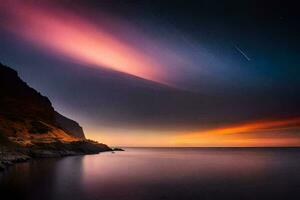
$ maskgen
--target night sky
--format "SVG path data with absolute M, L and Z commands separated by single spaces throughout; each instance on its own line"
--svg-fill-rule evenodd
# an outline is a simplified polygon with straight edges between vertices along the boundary
M 232 0 L 182 1 L 132 1 L 48 0 L 0 0 L 0 62 L 16 69 L 23 80 L 49 98 L 56 110 L 80 123 L 83 127 L 88 138 L 113 145 L 128 146 L 300 146 L 300 64 L 299 60 L 300 26 L 297 6 L 287 1 L 236 1 Z

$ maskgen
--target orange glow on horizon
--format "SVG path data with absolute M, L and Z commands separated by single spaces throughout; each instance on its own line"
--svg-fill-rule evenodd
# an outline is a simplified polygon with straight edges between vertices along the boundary
M 247 146 L 300 146 L 300 140 L 299 136 L 295 135 L 291 135 L 286 132 L 292 130 L 296 128 L 300 129 L 300 118 L 289 118 L 291 119 L 273 120 L 268 120 L 258 121 L 235 125 L 196 132 L 181 134 L 177 134 L 173 141 L 174 145 L 183 146 Z M 284 131 L 287 135 L 278 135 Z
M 288 118 L 290 119 L 266 120 L 255 121 L 210 129 L 201 131 L 184 133 L 182 132 L 172 130 L 168 131 L 161 131 L 157 130 L 155 131 L 140 129 L 139 130 L 124 128 L 97 128 L 90 125 L 85 128 L 87 137 L 107 144 L 112 146 L 129 147 L 253 147 L 300 146 L 300 118 Z

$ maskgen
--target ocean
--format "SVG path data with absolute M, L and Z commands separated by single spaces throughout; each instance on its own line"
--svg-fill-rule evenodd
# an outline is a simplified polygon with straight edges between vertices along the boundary
M 221 199 L 257 200 L 262 199 L 300 199 L 300 148 L 125 148 L 124 152 L 113 153 L 109 152 L 91 155 L 67 157 L 56 159 L 41 159 L 15 165 L 0 174 L 0 193 L 1 199 L 57 200 L 167 200 L 199 200 L 206 199 L 210 200 Z

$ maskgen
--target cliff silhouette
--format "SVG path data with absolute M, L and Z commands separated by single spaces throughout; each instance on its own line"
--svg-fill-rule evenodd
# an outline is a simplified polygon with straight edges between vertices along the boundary
M 49 99 L 41 94 L 37 91 L 26 84 L 18 75 L 16 71 L 0 63 L 0 152 L 0 168 L 4 168 L 4 165 L 8 165 L 14 162 L 26 160 L 35 157 L 56 157 L 70 155 L 89 154 L 112 150 L 107 145 L 86 139 L 82 128 L 77 122 L 66 117 L 55 111 Z

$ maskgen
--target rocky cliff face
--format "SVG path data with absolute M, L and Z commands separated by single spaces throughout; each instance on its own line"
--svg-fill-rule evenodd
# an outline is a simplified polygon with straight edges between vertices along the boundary
M 82 128 L 77 122 L 66 117 L 57 112 L 55 112 L 55 119 L 57 123 L 64 131 L 73 136 L 80 138 L 85 139 L 85 136 Z
M 43 96 L 35 90 L 31 88 L 23 81 L 19 78 L 17 72 L 12 69 L 0 64 L 0 114 L 1 116 L 9 119 L 16 118 L 15 120 L 24 118 L 28 118 L 37 120 L 41 120 L 47 122 L 53 122 L 54 118 L 54 110 L 48 98 Z
M 55 111 L 47 97 L 43 96 L 20 79 L 16 71 L 4 65 L 0 64 L 0 148 L 5 147 L 5 152 L 12 152 L 16 156 L 16 149 L 21 150 L 21 153 L 31 157 L 47 157 L 93 153 L 97 153 L 103 151 L 107 151 L 111 150 L 108 146 L 88 140 L 86 140 L 81 126 L 76 122 L 67 118 Z M 4 153 L 5 155 L 9 155 L 9 153 Z
M 82 128 L 78 123 L 63 116 L 54 110 L 49 99 L 30 87 L 23 81 L 18 76 L 17 72 L 12 69 L 1 64 L 0 67 L 0 125 L 1 123 L 0 131 L 3 135 L 13 140 L 18 140 L 27 143 L 31 143 L 36 140 L 45 141 L 57 140 L 64 141 L 74 141 L 85 138 Z

